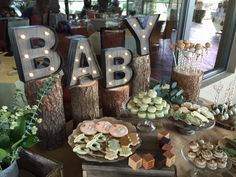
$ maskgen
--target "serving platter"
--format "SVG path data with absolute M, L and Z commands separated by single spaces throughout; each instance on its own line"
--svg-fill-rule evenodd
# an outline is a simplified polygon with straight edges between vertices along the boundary
M 102 152 L 98 151 L 98 152 L 91 153 L 89 154 L 83 155 L 76 153 L 78 157 L 87 161 L 97 162 L 104 163 L 108 163 L 115 162 L 126 159 L 128 157 L 118 156 L 118 158 L 113 160 L 109 160 L 104 158 L 104 152 Z M 136 127 L 130 123 L 120 120 L 118 120 L 112 117 L 103 117 L 105 118 L 95 119 L 93 120 L 95 124 L 96 123 L 100 121 L 107 121 L 111 123 L 112 124 L 122 124 L 127 127 L 128 131 L 128 133 L 137 133 Z M 81 134 L 80 127 L 82 123 L 80 123 L 77 127 L 77 128 L 73 130 L 72 134 L 68 137 L 68 143 L 71 147 L 73 149 L 76 145 L 74 142 L 75 136 Z M 132 153 L 133 154 L 141 145 L 141 140 L 140 138 L 140 143 L 135 146 L 130 146 Z M 107 146 L 107 141 L 111 138 L 115 139 L 111 135 L 107 135 L 109 136 L 106 142 L 105 143 Z M 119 138 L 115 138 L 118 140 L 119 140 Z

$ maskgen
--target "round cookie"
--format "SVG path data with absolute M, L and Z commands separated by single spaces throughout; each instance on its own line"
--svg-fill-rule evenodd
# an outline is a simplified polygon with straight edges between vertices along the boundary
M 146 118 L 146 112 L 141 111 L 139 112 L 138 113 L 138 117 L 141 118 Z
M 85 134 L 86 135 L 93 135 L 97 133 L 96 126 L 95 128 L 95 123 L 92 121 L 86 121 L 82 122 L 79 128 L 81 132 Z
M 133 102 L 135 103 L 139 103 L 140 101 L 140 99 L 136 96 L 133 97 Z
M 157 92 L 156 91 L 151 89 L 151 90 L 148 91 L 148 96 L 151 98 L 155 98 L 157 96 Z
M 147 93 L 145 92 L 140 92 L 138 95 L 138 97 L 142 99 Z
M 132 114 L 135 114 L 140 110 L 136 107 L 134 107 L 130 110 Z
M 131 108 L 135 107 L 135 102 L 134 104 L 133 100 L 130 100 L 127 105 L 128 110 L 129 109 L 133 109 Z
M 155 113 L 157 118 L 163 118 L 164 116 L 164 112 L 162 111 L 158 111 Z
M 147 110 L 149 113 L 155 113 L 157 109 L 155 106 L 149 106 Z
M 109 131 L 112 126 L 112 124 L 110 122 L 106 121 L 98 121 L 95 126 L 96 126 L 96 130 L 101 133 L 108 134 L 109 134 Z
M 167 104 L 166 100 L 162 100 L 161 106 L 162 105 L 164 107 L 168 106 L 167 105 Z
M 142 99 L 142 102 L 145 104 L 147 104 L 151 103 L 151 98 L 149 96 L 145 95 Z
M 127 127 L 121 124 L 113 124 L 113 125 L 110 129 L 110 134 L 114 137 L 115 137 L 119 138 L 124 136 L 128 134 L 128 130 Z
M 138 105 L 140 106 L 139 110 L 142 111 L 146 111 L 148 107 L 148 105 L 146 104 L 142 104 Z
M 89 153 L 90 151 L 86 146 L 85 144 L 80 144 L 82 145 L 77 145 L 73 148 L 73 152 L 75 152 L 81 155 L 85 155 Z
M 159 104 L 157 104 L 155 105 L 156 109 L 156 110 L 161 111 L 163 109 L 163 105 Z
M 154 99 L 153 97 L 153 102 L 156 104 L 161 104 L 162 102 L 162 98 L 160 97 L 155 97 Z
M 147 118 L 151 119 L 155 119 L 156 116 L 155 113 L 147 113 Z

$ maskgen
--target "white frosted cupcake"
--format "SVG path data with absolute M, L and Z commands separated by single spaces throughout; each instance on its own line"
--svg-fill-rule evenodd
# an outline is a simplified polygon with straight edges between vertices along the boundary
M 227 160 L 219 159 L 218 159 L 217 163 L 217 167 L 223 169 L 221 168 L 226 168 L 227 164 Z
M 189 151 L 188 153 L 188 157 L 190 161 L 194 161 L 194 160 L 196 157 L 197 156 L 195 152 Z
M 197 157 L 197 158 L 194 159 L 194 163 L 196 167 L 201 168 L 205 168 L 206 166 L 206 160 L 202 158 Z
M 151 119 L 155 119 L 156 115 L 155 117 L 155 113 L 147 113 L 147 118 Z
M 148 91 L 148 96 L 151 98 L 155 98 L 157 96 L 157 92 L 156 91 L 151 89 L 151 90 Z
M 218 165 L 217 166 L 217 162 L 214 160 L 209 160 L 211 161 L 207 161 L 207 168 L 211 169 L 212 170 L 216 170 Z
M 138 117 L 141 118 L 146 118 L 146 112 L 139 111 L 138 113 Z

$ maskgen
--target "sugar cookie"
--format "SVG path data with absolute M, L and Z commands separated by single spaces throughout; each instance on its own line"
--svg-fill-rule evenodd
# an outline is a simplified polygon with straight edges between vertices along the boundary
M 98 121 L 96 124 L 96 130 L 99 132 L 106 134 L 108 134 L 110 129 L 112 126 L 113 125 L 109 122 L 107 121 Z
M 128 134 L 128 130 L 127 127 L 122 124 L 113 124 L 112 128 L 111 126 L 109 133 L 110 131 L 110 134 L 114 137 L 118 137 L 116 138 L 122 137 Z

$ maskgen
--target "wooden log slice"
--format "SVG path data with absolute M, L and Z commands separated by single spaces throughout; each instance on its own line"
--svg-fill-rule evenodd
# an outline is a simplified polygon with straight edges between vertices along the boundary
M 144 56 L 137 56 L 133 57 L 133 60 L 131 64 L 132 68 L 134 72 L 134 75 L 131 84 L 131 88 L 130 93 L 132 96 L 136 95 L 140 92 L 142 91 L 146 91 L 149 89 L 150 83 L 151 68 L 150 63 L 150 55 L 146 55 Z
M 99 98 L 98 85 L 98 81 L 94 81 L 87 85 L 72 87 L 74 88 L 70 89 L 71 97 L 72 113 L 73 117 L 73 124 L 75 128 L 81 121 L 87 120 L 90 120 L 96 118 L 100 116 L 99 111 Z
M 124 112 L 123 104 L 128 101 L 129 97 L 129 86 L 127 85 L 116 88 L 110 89 L 104 89 L 103 87 L 102 98 L 103 116 L 107 116 L 118 117 Z
M 194 73 L 190 74 L 187 74 L 183 72 L 180 72 L 175 69 L 173 69 L 172 74 L 172 81 L 176 81 L 179 87 L 180 86 L 184 91 L 184 95 L 189 102 L 195 103 L 198 101 L 200 90 L 201 85 L 203 76 L 203 72 Z
M 44 97 L 42 101 L 42 103 L 40 107 L 41 112 L 38 113 L 38 117 L 41 117 L 43 120 L 41 124 L 38 124 L 38 136 L 40 140 L 39 146 L 44 149 L 49 149 L 49 150 L 57 148 L 64 144 L 66 140 L 66 128 L 64 111 L 63 102 L 63 96 L 61 82 L 61 77 L 59 76 L 53 89 L 52 90 L 50 95 Z M 48 81 L 48 78 L 43 78 L 45 79 L 41 79 L 25 83 L 25 91 L 27 100 L 30 105 L 34 105 L 38 103 L 36 101 L 37 97 L 37 94 L 38 90 L 42 87 L 44 83 Z

